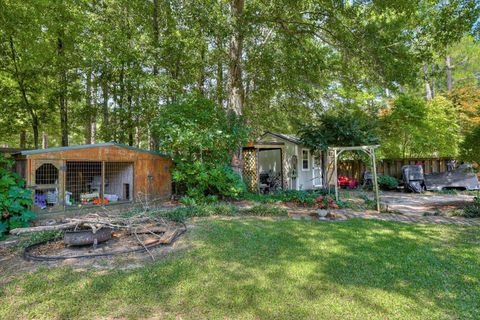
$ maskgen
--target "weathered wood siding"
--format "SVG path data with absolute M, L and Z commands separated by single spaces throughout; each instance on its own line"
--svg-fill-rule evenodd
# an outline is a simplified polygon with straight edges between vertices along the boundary
M 43 163 L 47 160 L 52 161 L 60 161 L 60 166 L 65 166 L 67 161 L 95 161 L 118 162 L 134 162 L 134 196 L 136 201 L 141 201 L 159 199 L 164 199 L 170 197 L 172 192 L 171 188 L 172 182 L 170 169 L 173 164 L 172 159 L 151 153 L 128 149 L 117 146 L 106 146 L 101 147 L 67 150 L 53 152 L 49 152 L 27 155 L 27 185 L 34 183 L 35 169 L 39 163 Z M 62 182 L 65 179 L 61 178 Z
M 404 165 L 414 165 L 419 163 L 423 165 L 424 173 L 429 174 L 427 173 L 443 172 L 447 171 L 447 163 L 452 159 L 446 158 L 439 158 L 435 159 L 429 158 L 414 158 L 410 159 L 386 159 L 377 161 L 377 172 L 380 174 L 392 176 L 400 179 L 402 176 L 401 167 Z M 367 164 L 359 160 L 346 160 L 338 162 L 338 176 L 345 176 L 361 180 L 363 174 L 367 168 Z

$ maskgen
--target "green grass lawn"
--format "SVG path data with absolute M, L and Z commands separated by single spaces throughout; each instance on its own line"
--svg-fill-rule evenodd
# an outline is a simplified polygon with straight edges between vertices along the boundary
M 125 271 L 75 271 L 70 268 L 48 268 L 20 276 L 0 290 L 0 319 L 33 318 L 119 318 L 266 319 L 477 319 L 480 315 L 480 228 L 451 226 L 415 225 L 359 220 L 352 220 L 340 223 L 323 223 L 303 221 L 254 219 L 208 220 L 191 229 L 182 240 L 192 244 L 190 249 L 144 267 Z

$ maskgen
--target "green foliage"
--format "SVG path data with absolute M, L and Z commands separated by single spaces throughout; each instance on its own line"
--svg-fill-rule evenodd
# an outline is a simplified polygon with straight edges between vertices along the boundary
M 227 86 L 231 55 L 227 53 L 236 18 L 229 1 L 138 1 L 110 0 L 106 3 L 99 1 L 28 1 L 13 0 L 0 2 L 0 114 L 7 115 L 0 118 L 0 143 L 18 144 L 18 133 L 26 131 L 27 146 L 38 145 L 38 133 L 34 144 L 33 129 L 47 132 L 51 146 L 59 146 L 61 127 L 66 126 L 71 143 L 82 143 L 90 138 L 89 125 L 98 125 L 96 138 L 98 142 L 115 140 L 123 143 L 138 144 L 142 147 L 150 147 L 149 125 L 167 103 L 178 100 L 179 95 L 186 92 L 200 92 L 225 107 L 232 90 Z M 243 51 L 239 55 L 244 78 L 239 80 L 245 87 L 241 95 L 245 97 L 244 114 L 257 134 L 269 129 L 294 132 L 311 118 L 312 110 L 334 109 L 336 104 L 359 99 L 362 106 L 383 99 L 385 88 L 393 89 L 416 82 L 422 62 L 431 62 L 434 56 L 444 61 L 444 49 L 450 48 L 454 62 L 454 82 L 475 82 L 479 54 L 471 36 L 458 48 L 454 44 L 476 24 L 479 8 L 475 0 L 441 1 L 322 1 L 250 1 L 241 15 L 239 32 Z M 60 95 L 68 99 L 68 118 L 61 117 L 58 111 Z M 437 78 L 443 80 L 445 75 L 438 73 Z
M 463 216 L 467 218 L 480 218 L 480 197 L 475 197 L 473 203 L 466 206 L 463 211 Z
M 204 162 L 196 161 L 193 164 L 185 162 L 177 163 L 173 171 L 173 178 L 185 192 L 187 196 L 200 202 L 211 202 L 212 198 L 218 196 L 225 198 L 238 198 L 246 189 L 241 177 L 226 164 L 209 164 Z
M 0 226 L 0 234 L 14 228 L 23 227 L 28 226 L 29 222 L 36 217 L 29 209 L 32 204 L 31 191 L 23 188 L 25 186 L 25 182 L 21 177 L 10 170 L 13 164 L 11 161 L 4 158 L 0 155 Z
M 242 199 L 264 203 L 272 203 L 277 202 L 290 203 L 294 203 L 298 205 L 307 206 L 318 206 L 323 203 L 325 208 L 329 207 L 331 204 L 335 204 L 335 207 L 341 208 L 346 207 L 346 203 L 339 201 L 335 201 L 330 193 L 328 189 L 317 189 L 315 190 L 281 190 L 274 193 L 262 195 L 263 194 L 256 194 L 246 193 L 242 195 Z M 319 200 L 320 197 L 323 200 Z
M 238 150 L 247 140 L 249 131 L 245 126 L 242 119 L 231 113 L 226 112 L 221 106 L 199 95 L 186 95 L 177 102 L 163 106 L 158 116 L 154 121 L 153 130 L 160 143 L 160 149 L 165 152 L 170 153 L 178 163 L 183 162 L 193 163 L 199 161 L 210 163 L 220 162 L 225 163 L 229 161 L 232 153 Z
M 189 197 L 201 202 L 205 202 L 205 196 L 214 195 L 224 198 L 235 198 L 245 191 L 245 187 L 240 176 L 229 167 L 231 155 L 238 150 L 246 141 L 249 132 L 241 119 L 233 114 L 227 114 L 222 108 L 211 101 L 196 95 L 189 95 L 177 103 L 166 105 L 161 111 L 159 116 L 154 122 L 154 131 L 160 142 L 160 147 L 163 151 L 173 155 L 176 165 L 173 170 L 173 179 Z
M 152 212 L 151 214 L 163 217 L 173 221 L 183 222 L 187 219 L 195 217 L 226 216 L 240 216 L 244 215 L 253 216 L 287 216 L 288 214 L 286 209 L 276 207 L 263 204 L 255 205 L 251 207 L 241 208 L 235 206 L 227 203 L 218 203 L 214 204 L 209 204 L 195 205 L 177 208 L 173 210 Z
M 456 110 L 451 101 L 441 96 L 435 97 L 432 101 L 426 102 L 420 98 L 409 95 L 401 95 L 393 101 L 391 108 L 386 110 L 382 118 L 382 144 L 381 151 L 386 157 L 395 158 L 443 156 L 455 156 L 458 151 L 458 147 L 460 140 L 460 133 Z
M 461 153 L 460 155 L 463 160 L 470 162 L 475 162 L 480 164 L 480 125 L 478 125 L 468 133 L 465 138 L 461 145 Z
M 368 210 L 376 210 L 377 208 L 376 201 L 369 198 L 368 195 L 364 194 L 362 194 L 358 196 L 363 200 L 364 200 L 364 208 Z
M 398 186 L 398 181 L 395 177 L 384 175 L 379 175 L 377 178 L 378 185 L 380 189 L 385 190 L 393 190 L 397 188 Z
M 378 144 L 379 141 L 376 121 L 374 117 L 356 107 L 350 108 L 345 107 L 338 109 L 321 114 L 315 124 L 304 126 L 300 131 L 301 138 L 303 143 L 313 149 L 327 150 L 328 146 L 352 146 Z
M 64 234 L 64 230 L 57 230 L 55 231 L 48 231 L 36 232 L 22 236 L 22 238 L 19 242 L 17 246 L 19 248 L 23 249 L 31 245 L 32 245 L 43 242 L 61 238 Z
M 284 217 L 288 216 L 288 212 L 286 209 L 267 205 L 265 204 L 260 204 L 247 208 L 240 209 L 240 213 L 244 215 L 255 216 L 265 216 L 280 217 Z

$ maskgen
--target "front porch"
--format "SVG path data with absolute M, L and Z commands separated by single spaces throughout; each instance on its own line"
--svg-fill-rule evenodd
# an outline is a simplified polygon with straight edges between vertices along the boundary
M 243 158 L 244 162 L 242 174 L 248 188 L 250 192 L 261 193 L 266 193 L 278 190 L 287 189 L 288 183 L 287 175 L 288 171 L 287 166 L 285 146 L 284 142 L 269 142 L 268 144 L 262 143 L 255 143 L 243 148 Z

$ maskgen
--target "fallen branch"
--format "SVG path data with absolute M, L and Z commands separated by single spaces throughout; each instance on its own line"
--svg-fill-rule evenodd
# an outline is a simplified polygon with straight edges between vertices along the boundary
M 22 234 L 40 232 L 47 231 L 51 231 L 64 230 L 72 228 L 76 226 L 78 222 L 69 222 L 63 224 L 48 226 L 43 226 L 33 227 L 21 228 L 11 229 L 9 233 L 13 235 L 18 235 Z
M 167 230 L 159 240 L 160 243 L 165 244 L 170 244 L 180 231 L 178 228 L 173 229 Z
M 142 242 L 138 236 L 138 235 L 134 230 L 134 234 L 137 240 L 142 246 L 148 254 L 149 254 L 153 261 L 155 261 L 155 257 L 153 255 L 143 242 Z

